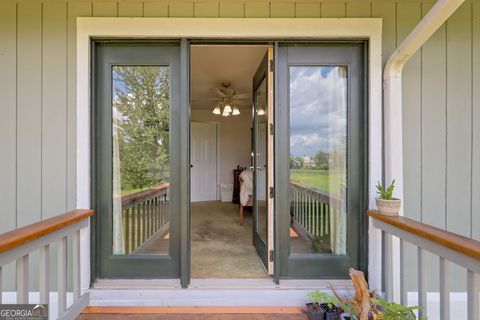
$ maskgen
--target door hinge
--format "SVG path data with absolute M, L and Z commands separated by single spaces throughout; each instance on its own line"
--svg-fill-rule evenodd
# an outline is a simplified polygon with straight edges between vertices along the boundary
M 269 196 L 270 198 L 274 198 L 274 187 L 269 187 Z
M 274 62 L 271 58 L 269 61 L 269 70 L 270 72 L 274 72 Z
M 270 135 L 274 135 L 274 127 L 273 123 L 270 123 L 269 126 L 269 131 Z
M 269 252 L 269 261 L 272 262 L 274 261 L 274 252 L 275 251 L 271 250 Z

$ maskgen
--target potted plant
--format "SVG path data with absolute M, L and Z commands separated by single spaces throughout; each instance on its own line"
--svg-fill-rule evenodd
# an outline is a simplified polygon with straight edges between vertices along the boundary
M 380 195 L 376 199 L 376 204 L 378 209 L 380 213 L 387 215 L 398 215 L 400 210 L 401 204 L 401 200 L 397 198 L 393 198 L 393 191 L 395 187 L 395 180 L 394 179 L 390 185 L 386 189 L 379 181 L 376 186 L 378 195 Z
M 417 320 L 414 310 L 421 309 L 417 306 L 407 307 L 396 303 L 374 298 L 371 298 L 373 313 L 377 319 L 388 320 Z M 421 317 L 420 320 L 427 320 L 427 317 Z
M 337 320 L 339 316 L 339 311 L 336 305 L 340 302 L 335 296 L 331 296 L 323 292 L 315 291 L 309 294 L 309 298 L 311 302 L 306 304 L 308 317 L 311 320 Z

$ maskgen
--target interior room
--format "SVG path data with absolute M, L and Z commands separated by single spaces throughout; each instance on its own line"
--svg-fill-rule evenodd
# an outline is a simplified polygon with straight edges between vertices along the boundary
M 252 135 L 252 106 L 253 78 L 267 51 L 268 45 L 192 45 L 191 50 L 191 185 L 191 278 L 259 278 L 268 276 L 252 242 L 252 214 L 251 203 L 245 203 L 243 225 L 240 216 L 240 181 L 247 183 L 243 186 L 244 194 L 253 180 L 248 174 L 240 176 L 243 169 L 248 169 L 251 165 Z

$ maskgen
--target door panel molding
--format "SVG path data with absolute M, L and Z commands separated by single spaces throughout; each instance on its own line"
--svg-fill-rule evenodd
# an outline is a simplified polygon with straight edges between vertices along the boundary
M 180 258 L 179 254 L 180 240 L 180 218 L 179 214 L 180 198 L 179 182 L 180 170 L 179 166 L 180 158 L 179 142 L 181 131 L 179 124 L 180 120 L 180 106 L 178 102 L 180 91 L 179 73 L 180 69 L 179 62 L 180 50 L 179 46 L 165 45 L 161 42 L 155 45 L 138 43 L 134 44 L 95 42 L 94 47 L 95 64 L 94 69 L 94 87 L 92 120 L 94 133 L 91 142 L 95 151 L 92 158 L 92 203 L 97 214 L 93 220 L 95 228 L 95 245 L 92 252 L 95 259 L 95 268 L 92 281 L 97 277 L 104 278 L 178 278 L 180 274 Z M 112 70 L 114 65 L 135 66 L 169 66 L 170 79 L 169 84 L 170 97 L 169 110 L 169 194 L 168 198 L 169 214 L 169 247 L 168 254 L 113 254 L 112 250 L 113 228 L 112 224 L 113 210 L 113 183 L 112 128 L 113 124 L 112 105 L 112 95 L 113 89 Z M 135 219 L 137 226 L 139 222 L 144 226 L 140 229 L 131 229 L 137 239 L 139 233 L 145 233 L 145 229 L 150 228 L 150 218 L 141 220 Z M 144 206 L 142 212 L 148 208 Z
M 364 97 L 367 79 L 363 57 L 365 53 L 364 45 L 356 43 L 336 45 L 330 44 L 299 44 L 285 43 L 279 47 L 277 60 L 278 94 L 276 102 L 276 148 L 275 155 L 276 189 L 277 227 L 279 246 L 279 278 L 347 278 L 349 267 L 355 267 L 367 272 L 369 266 L 365 263 L 368 255 L 367 239 L 368 229 L 368 219 L 365 214 L 368 204 L 368 194 L 366 188 L 368 184 L 367 155 L 367 135 L 368 131 L 367 110 Z M 303 66 L 307 67 L 322 66 L 338 66 L 347 66 L 347 83 L 348 93 L 347 102 L 347 165 L 346 211 L 347 219 L 345 240 L 346 244 L 346 254 L 339 255 L 331 254 L 322 254 L 290 253 L 290 225 L 291 221 L 290 212 L 290 162 L 290 100 L 289 96 L 290 88 L 289 68 L 293 66 Z M 312 221 L 311 210 L 308 220 Z

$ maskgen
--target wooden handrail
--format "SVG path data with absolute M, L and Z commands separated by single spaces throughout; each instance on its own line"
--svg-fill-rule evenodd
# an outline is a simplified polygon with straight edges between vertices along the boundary
M 391 225 L 411 233 L 429 240 L 435 243 L 471 257 L 480 260 L 480 241 L 469 238 L 444 230 L 432 226 L 401 216 L 387 216 L 379 213 L 378 211 L 371 210 L 367 212 L 370 217 Z
M 121 199 L 122 206 L 125 206 L 135 201 L 147 198 L 154 195 L 158 194 L 159 192 L 167 190 L 169 185 L 168 183 L 165 183 L 145 190 L 130 194 L 122 196 Z
M 94 214 L 94 210 L 78 209 L 76 210 L 69 211 L 51 218 L 47 219 L 23 227 L 1 234 L 0 235 L 0 253 L 6 252 L 19 246 L 32 241 L 46 235 L 87 218 Z
M 317 198 L 320 202 L 329 204 L 333 206 L 340 207 L 342 203 L 342 201 L 339 197 L 329 193 L 316 188 L 304 185 L 296 182 L 290 181 L 290 185 L 295 188 L 305 193 Z

